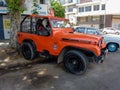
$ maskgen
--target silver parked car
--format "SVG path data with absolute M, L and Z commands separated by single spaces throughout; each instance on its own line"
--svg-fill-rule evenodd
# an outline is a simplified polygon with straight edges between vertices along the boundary
M 102 35 L 104 38 L 104 42 L 106 43 L 108 51 L 113 52 L 117 51 L 120 45 L 120 35 L 108 34 L 104 34 L 101 32 L 99 32 L 101 31 L 97 29 L 92 27 L 78 27 L 74 28 L 74 30 L 75 34 L 77 32 L 78 33 L 91 34 L 98 35 Z
M 104 28 L 102 32 L 105 34 L 115 34 L 119 35 L 120 34 L 120 30 L 110 27 L 105 27 L 107 28 Z

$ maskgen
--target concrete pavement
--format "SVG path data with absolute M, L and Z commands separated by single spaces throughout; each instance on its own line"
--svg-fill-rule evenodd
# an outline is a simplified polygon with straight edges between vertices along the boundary
M 0 41 L 0 70 L 2 70 L 14 67 L 23 66 L 33 63 L 35 62 L 25 60 L 22 56 L 23 55 L 19 55 L 16 53 L 7 53 L 8 44 L 8 40 L 3 40 L 5 41 Z
M 5 74 L 0 75 L 0 90 L 119 90 L 120 88 L 120 77 L 119 79 L 120 73 L 120 51 L 118 51 L 114 53 L 108 53 L 108 57 L 106 58 L 105 62 L 101 64 L 102 63 L 94 64 L 90 64 L 88 69 L 86 73 L 84 75 L 78 76 L 71 74 L 67 72 L 60 66 L 56 64 L 56 62 L 37 63 L 28 68 L 29 67 L 24 67 L 24 68 L 20 70 L 16 70 L 4 73 Z

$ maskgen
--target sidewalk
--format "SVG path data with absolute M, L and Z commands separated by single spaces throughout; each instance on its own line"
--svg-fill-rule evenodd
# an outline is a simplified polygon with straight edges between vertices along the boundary
M 8 46 L 8 40 L 4 40 L 0 41 L 0 70 L 2 70 L 14 67 L 23 66 L 34 63 L 35 62 L 25 60 L 22 56 L 23 55 L 15 55 L 15 53 L 8 54 L 7 55 L 6 50 Z

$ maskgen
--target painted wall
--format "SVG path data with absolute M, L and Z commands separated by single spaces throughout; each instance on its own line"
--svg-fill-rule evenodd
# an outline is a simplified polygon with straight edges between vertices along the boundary
M 113 16 L 112 19 L 112 27 L 114 27 L 120 30 L 120 16 Z
M 38 2 L 38 5 L 36 9 L 37 9 L 38 13 L 41 15 L 48 15 L 48 5 L 46 4 L 39 4 L 41 2 Z M 26 0 L 24 6 L 27 10 L 22 13 L 24 14 L 32 14 L 34 8 L 33 5 L 33 0 Z M 29 2 L 29 3 L 28 4 L 28 2 Z M 47 1 L 47 3 L 48 3 L 48 2 Z
M 3 39 L 4 39 L 4 35 L 3 24 L 3 17 L 4 16 L 0 15 L 0 40 Z
M 45 1 L 45 4 L 39 4 L 40 3 L 39 0 L 38 0 L 38 5 L 37 10 L 40 15 L 48 15 L 48 8 L 50 7 L 49 2 L 51 1 L 47 2 L 49 1 Z M 25 2 L 24 6 L 26 9 L 27 10 L 22 13 L 24 14 L 32 14 L 32 10 L 34 9 L 33 6 L 33 0 L 25 0 Z M 5 0 L 0 0 L 0 13 L 5 14 L 8 12 L 6 5 Z M 3 4 L 2 5 L 2 3 L 3 3 Z
M 120 0 L 107 0 L 106 3 L 107 8 L 106 9 L 106 13 L 109 14 L 116 14 L 120 15 Z

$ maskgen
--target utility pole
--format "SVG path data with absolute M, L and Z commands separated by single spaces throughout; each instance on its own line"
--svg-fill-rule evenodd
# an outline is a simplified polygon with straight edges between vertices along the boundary
M 106 6 L 107 0 L 105 0 L 105 7 L 104 18 L 104 29 L 106 26 Z

